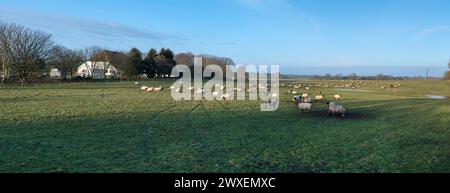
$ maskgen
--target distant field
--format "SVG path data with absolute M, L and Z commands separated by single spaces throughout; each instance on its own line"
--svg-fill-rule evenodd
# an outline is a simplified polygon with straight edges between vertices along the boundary
M 395 81 L 365 81 L 366 85 L 358 89 L 315 87 L 308 92 L 312 94 L 322 91 L 328 100 L 335 93 L 343 94 L 342 104 L 349 110 L 346 118 L 329 118 L 325 104 L 315 104 L 312 113 L 301 113 L 291 101 L 292 95 L 287 95 L 288 87 L 281 87 L 281 106 L 277 112 L 259 112 L 259 101 L 191 101 L 177 102 L 173 101 L 167 88 L 172 84 L 168 81 L 150 81 L 143 84 L 154 86 L 164 85 L 166 89 L 163 93 L 141 93 L 132 82 L 63 84 L 28 86 L 0 86 L 0 172 L 450 172 L 450 81 L 399 81 L 401 87 L 381 89 L 380 85 L 388 85 Z M 300 82 L 320 82 L 323 86 L 327 81 L 295 80 L 281 83 Z M 448 98 L 443 100 L 430 99 L 425 95 L 440 95 Z

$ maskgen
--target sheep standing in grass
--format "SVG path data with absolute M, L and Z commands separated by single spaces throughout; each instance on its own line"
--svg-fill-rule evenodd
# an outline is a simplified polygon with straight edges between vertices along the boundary
M 312 101 L 310 97 L 302 97 L 302 98 L 301 102 L 304 103 L 311 103 L 311 101 Z
M 333 102 L 329 102 L 325 103 L 329 106 L 329 113 L 330 117 L 332 115 L 339 115 L 343 117 L 345 116 L 346 109 L 341 105 L 338 105 Z
M 299 104 L 301 102 L 302 98 L 301 96 L 294 96 L 292 100 L 295 104 Z
M 302 98 L 306 98 L 310 96 L 309 95 L 308 93 L 303 93 L 302 96 Z
M 312 104 L 310 103 L 299 103 L 298 106 L 302 113 L 303 112 L 307 111 L 311 112 L 312 110 Z
M 150 87 L 146 86 L 141 86 L 141 91 L 148 91 L 146 90 Z
M 343 95 L 337 94 L 335 94 L 333 98 L 336 100 L 341 100 L 342 96 Z
M 155 87 L 148 87 L 146 91 L 147 92 L 153 92 L 154 88 Z
M 158 87 L 157 87 L 153 89 L 153 92 L 161 92 L 163 90 L 162 86 Z
M 323 95 L 316 95 L 315 97 L 315 101 L 318 102 L 322 102 L 324 100 L 325 96 Z

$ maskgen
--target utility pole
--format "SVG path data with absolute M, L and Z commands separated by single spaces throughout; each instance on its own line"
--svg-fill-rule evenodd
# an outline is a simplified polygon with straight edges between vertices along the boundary
M 431 70 L 427 69 L 426 72 L 426 78 L 428 81 L 429 77 L 429 71 Z

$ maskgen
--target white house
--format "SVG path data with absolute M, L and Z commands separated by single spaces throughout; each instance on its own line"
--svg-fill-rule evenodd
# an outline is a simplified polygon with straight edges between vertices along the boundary
M 61 77 L 62 75 L 61 71 L 57 68 L 52 68 L 50 71 L 50 77 L 56 77 L 54 78 L 58 77 Z
M 112 65 L 108 62 L 96 62 L 88 61 L 79 66 L 77 72 L 79 76 L 86 77 L 91 77 L 95 79 L 96 79 L 104 78 L 104 74 L 107 77 L 116 78 L 120 77 L 121 72 L 117 70 L 117 68 Z M 106 73 L 104 73 L 104 70 L 106 70 Z

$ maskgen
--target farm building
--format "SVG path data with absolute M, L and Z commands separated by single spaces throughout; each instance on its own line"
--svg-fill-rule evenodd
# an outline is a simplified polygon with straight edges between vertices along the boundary
M 79 76 L 86 77 L 91 77 L 95 79 L 105 78 L 104 76 L 111 78 L 116 78 L 120 77 L 121 72 L 117 70 L 117 68 L 112 65 L 108 62 L 96 62 L 88 61 L 79 66 L 77 72 Z
M 61 71 L 57 68 L 52 68 L 50 71 L 50 77 L 54 77 L 57 78 L 62 76 L 62 75 Z

